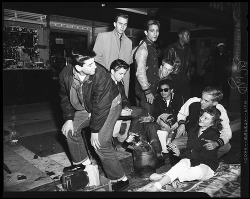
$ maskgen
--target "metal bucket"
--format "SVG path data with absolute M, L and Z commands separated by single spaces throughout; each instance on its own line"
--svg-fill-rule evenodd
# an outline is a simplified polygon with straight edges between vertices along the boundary
M 146 151 L 144 149 L 143 151 L 143 146 L 138 145 L 140 146 L 135 147 L 133 152 L 134 170 L 135 174 L 139 176 L 139 177 L 146 178 L 150 177 L 150 175 L 156 172 L 156 167 L 155 169 L 156 163 L 156 155 L 151 145 L 147 145 L 149 146 Z

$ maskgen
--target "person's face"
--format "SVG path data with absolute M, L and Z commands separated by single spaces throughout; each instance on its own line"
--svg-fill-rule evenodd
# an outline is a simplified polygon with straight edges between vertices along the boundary
M 222 44 L 219 48 L 219 52 L 223 53 L 225 50 L 225 48 Z
M 158 39 L 159 33 L 159 29 L 158 25 L 153 25 L 155 24 L 151 25 L 150 24 L 148 31 L 144 31 L 145 35 L 146 35 L 148 40 L 152 42 L 154 42 Z
M 111 73 L 114 79 L 118 82 L 120 82 L 123 78 L 127 71 L 126 69 L 122 68 L 118 69 L 117 71 L 115 71 L 112 69 L 111 68 Z
M 91 58 L 87 60 L 86 59 L 83 65 L 82 66 L 78 65 L 75 66 L 78 72 L 82 73 L 86 75 L 93 75 L 95 74 L 96 66 L 95 61 L 94 63 L 94 58 Z
M 116 30 L 119 34 L 123 34 L 125 31 L 127 27 L 128 21 L 129 20 L 122 17 L 118 17 L 117 22 L 114 22 L 114 26 Z
M 165 84 L 163 85 L 161 85 L 159 90 L 161 94 L 162 97 L 165 98 L 169 98 L 171 95 L 172 89 L 169 88 L 169 85 Z M 165 89 L 167 90 L 164 90 Z
M 199 118 L 199 126 L 204 127 L 208 127 L 213 125 L 213 116 L 206 112 L 202 113 L 204 114 Z
M 190 39 L 190 32 L 189 31 L 185 31 L 184 33 L 183 31 L 181 35 L 180 33 L 180 38 L 183 43 L 189 43 Z
M 206 93 L 204 93 L 202 94 L 201 103 L 201 109 L 205 109 L 209 107 L 215 106 L 219 103 L 218 102 L 212 101 L 213 97 L 213 96 Z
M 163 63 L 162 68 L 162 73 L 163 77 L 167 77 L 171 72 L 173 72 L 174 67 L 171 65 L 167 63 Z

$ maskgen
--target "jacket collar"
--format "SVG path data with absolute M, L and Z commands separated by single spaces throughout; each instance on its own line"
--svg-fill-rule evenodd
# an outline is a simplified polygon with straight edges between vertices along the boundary
M 144 40 L 146 44 L 153 47 L 154 48 L 156 48 L 156 44 L 148 40 L 146 36 L 143 40 Z
M 112 31 L 115 36 L 119 39 L 120 39 L 119 36 L 119 35 L 115 29 Z M 124 32 L 121 37 L 122 40 L 126 38 L 127 37 Z

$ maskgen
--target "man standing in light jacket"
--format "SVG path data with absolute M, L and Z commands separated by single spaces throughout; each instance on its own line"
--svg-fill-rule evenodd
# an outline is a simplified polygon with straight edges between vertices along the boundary
M 94 60 L 99 63 L 105 67 L 109 70 L 110 70 L 110 66 L 113 61 L 117 59 L 120 59 L 124 61 L 128 64 L 132 64 L 132 42 L 124 33 L 127 27 L 129 16 L 125 14 L 119 13 L 116 17 L 115 19 L 114 26 L 115 27 L 113 31 L 100 33 L 97 36 L 95 44 L 93 49 L 97 55 Z M 124 83 L 125 93 L 128 98 L 129 87 L 130 73 L 130 69 L 126 74 L 123 79 Z

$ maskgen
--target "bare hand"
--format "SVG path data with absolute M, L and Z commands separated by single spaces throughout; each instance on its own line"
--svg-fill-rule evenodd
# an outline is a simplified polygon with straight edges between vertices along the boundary
M 71 120 L 67 120 L 64 124 L 61 130 L 64 136 L 65 135 L 67 139 L 67 137 L 69 132 L 71 131 L 72 137 L 74 134 L 73 121 Z
M 207 150 L 212 150 L 219 146 L 217 142 L 209 140 L 205 140 L 207 143 L 203 145 Z
M 96 151 L 98 147 L 98 149 L 99 149 L 101 145 L 100 144 L 98 137 L 98 133 L 91 133 L 91 144 L 95 149 Z
M 179 156 L 180 154 L 180 150 L 179 149 L 175 144 L 171 143 L 167 145 L 171 148 L 171 149 L 173 152 L 175 156 Z
M 186 133 L 185 129 L 185 125 L 183 124 L 181 124 L 177 129 L 177 133 L 175 138 L 179 138 L 181 135 L 185 135 L 185 131 Z
M 146 101 L 151 104 L 153 103 L 154 99 L 154 95 L 151 93 L 150 93 L 146 95 Z

